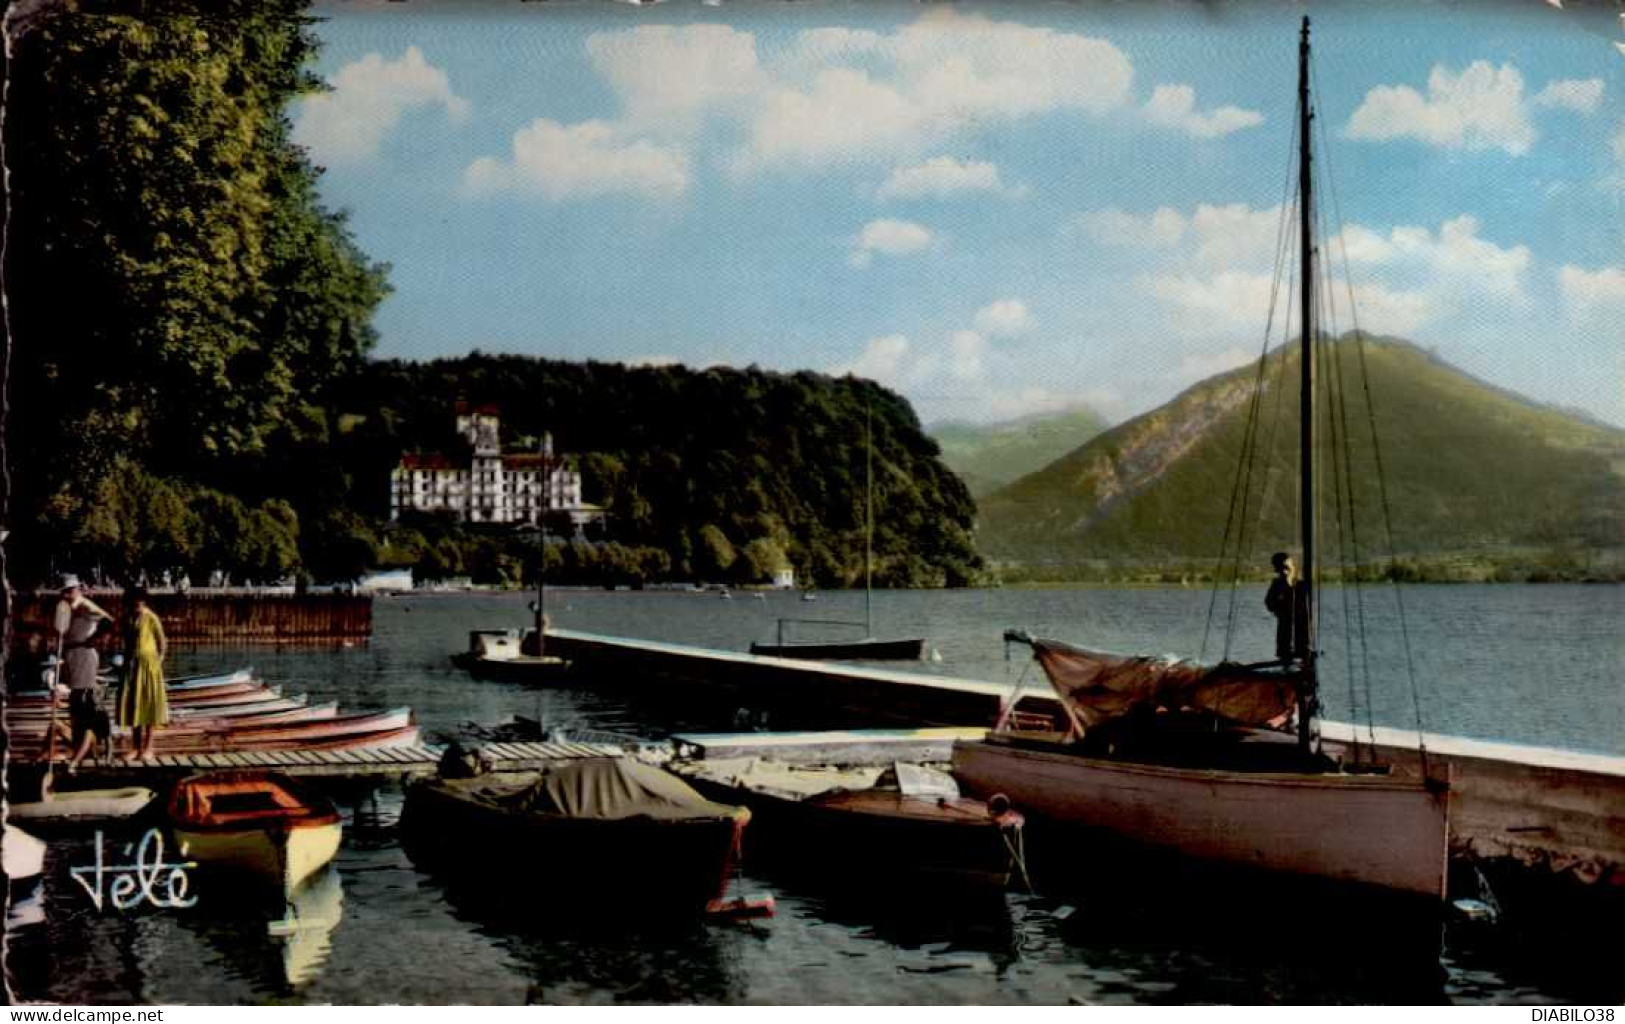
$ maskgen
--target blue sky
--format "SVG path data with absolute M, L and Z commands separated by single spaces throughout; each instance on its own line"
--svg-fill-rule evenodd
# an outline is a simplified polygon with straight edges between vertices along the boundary
M 1625 25 L 1612 9 L 1562 10 L 1552 0 L 1497 4 L 1182 5 L 711 3 L 675 0 L 660 5 L 337 3 L 322 9 L 320 74 L 334 90 L 294 106 L 295 137 L 323 168 L 324 201 L 347 211 L 362 249 L 391 266 L 395 293 L 378 312 L 381 357 L 427 358 L 479 349 L 567 358 L 860 372 L 902 391 L 926 420 L 993 421 L 1085 402 L 1114 419 L 1152 409 L 1198 379 L 1256 356 L 1263 341 L 1294 116 L 1297 24 L 1305 10 L 1314 18 L 1318 111 L 1361 327 L 1408 337 L 1488 381 L 1625 426 L 1625 55 Z M 1340 283 L 1338 326 L 1352 325 Z

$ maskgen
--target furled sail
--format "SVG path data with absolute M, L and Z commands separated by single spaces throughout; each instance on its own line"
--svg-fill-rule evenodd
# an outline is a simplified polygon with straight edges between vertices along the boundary
M 1205 712 L 1240 724 L 1258 726 L 1281 723 L 1294 710 L 1296 698 L 1294 677 L 1277 669 L 1273 671 L 1227 662 L 1212 667 L 1172 657 L 1118 655 L 1088 650 L 1052 640 L 1010 635 L 1006 638 L 1030 643 L 1038 661 L 1073 718 L 1086 730 L 1125 717 L 1139 708 Z

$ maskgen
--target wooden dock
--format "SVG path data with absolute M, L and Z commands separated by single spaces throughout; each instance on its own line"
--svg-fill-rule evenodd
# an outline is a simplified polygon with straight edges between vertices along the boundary
M 1625 758 L 1424 733 L 1429 774 L 1452 783 L 1450 822 L 1452 850 L 1458 857 L 1507 862 L 1625 891 Z M 1010 685 L 864 666 L 811 662 L 551 629 L 548 646 L 586 670 L 585 678 L 636 678 L 639 683 L 709 693 L 747 708 L 788 707 L 821 710 L 850 720 L 918 727 L 990 727 L 1013 692 Z M 1377 727 L 1372 749 L 1365 728 L 1358 731 L 1364 757 L 1390 764 L 1397 773 L 1421 773 L 1417 731 Z M 1026 684 L 1018 706 L 1021 711 L 1059 716 L 1059 703 L 1042 678 Z M 1321 722 L 1327 752 L 1352 760 L 1355 725 Z M 818 756 L 816 751 L 796 750 L 797 760 Z M 752 756 L 781 756 L 762 748 Z
M 102 765 L 87 761 L 68 787 L 58 761 L 57 778 L 59 789 L 141 785 L 203 771 L 240 770 L 272 770 L 291 775 L 322 779 L 402 780 L 435 775 L 444 747 L 417 744 L 366 750 L 340 751 L 255 751 L 161 755 L 148 762 L 132 763 L 116 759 Z M 483 743 L 479 748 L 499 771 L 533 770 L 559 761 L 616 755 L 620 749 L 608 745 L 568 742 Z

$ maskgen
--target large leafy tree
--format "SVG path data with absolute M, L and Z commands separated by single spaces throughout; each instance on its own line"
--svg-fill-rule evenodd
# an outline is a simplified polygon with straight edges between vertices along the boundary
M 11 438 L 16 473 L 12 520 L 42 542 L 25 549 L 59 551 L 77 534 L 107 478 L 129 462 L 155 474 L 230 485 L 233 463 L 308 431 L 299 415 L 333 380 L 355 370 L 374 341 L 369 317 L 385 293 L 384 268 L 368 263 L 349 238 L 341 219 L 318 205 L 313 166 L 289 140 L 288 103 L 319 85 L 305 68 L 316 46 L 300 0 L 171 0 L 161 5 L 115 0 L 82 0 L 41 7 L 15 44 L 5 131 L 13 203 L 6 266 L 13 342 Z

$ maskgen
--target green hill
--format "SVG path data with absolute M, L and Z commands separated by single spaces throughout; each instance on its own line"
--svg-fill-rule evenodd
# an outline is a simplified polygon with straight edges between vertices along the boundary
M 1625 545 L 1625 432 L 1534 403 L 1470 377 L 1405 342 L 1378 338 L 1361 348 L 1348 336 L 1328 345 L 1319 378 L 1345 383 L 1342 416 L 1321 400 L 1317 439 L 1325 452 L 1334 438 L 1348 438 L 1346 461 L 1320 458 L 1320 537 L 1324 563 L 1385 561 L 1390 551 L 1384 532 L 1384 491 L 1376 485 L 1379 452 L 1397 556 L 1427 560 L 1462 556 L 1507 561 L 1564 559 L 1582 565 L 1594 558 L 1617 559 Z M 984 554 L 999 561 L 1054 567 L 1094 562 L 1155 564 L 1211 562 L 1222 550 L 1256 380 L 1261 378 L 1256 457 L 1236 517 L 1245 557 L 1262 565 L 1271 550 L 1296 547 L 1297 461 L 1297 381 L 1300 347 L 1293 344 L 1252 365 L 1205 380 L 1162 407 L 1112 429 L 1053 463 L 980 500 L 979 540 Z M 1368 411 L 1361 365 L 1368 367 L 1371 405 Z
M 1079 407 L 1061 413 L 1033 415 L 1012 421 L 983 426 L 961 423 L 944 423 L 930 428 L 929 432 L 942 448 L 942 460 L 965 480 L 973 496 L 985 495 L 1045 466 L 1083 444 L 1107 428 L 1106 422 L 1091 409 Z
M 961 480 L 945 467 L 906 399 L 868 380 L 803 372 L 787 374 L 748 368 L 631 367 L 612 363 L 581 363 L 477 353 L 427 362 L 373 361 L 347 383 L 335 404 L 348 426 L 340 443 L 326 451 L 357 484 L 354 504 L 372 517 L 387 516 L 388 478 L 403 452 L 450 450 L 455 400 L 497 406 L 506 445 L 530 444 L 549 431 L 558 451 L 580 466 L 585 500 L 607 506 L 610 537 L 625 545 L 653 548 L 669 554 L 671 578 L 725 580 L 761 560 L 786 561 L 800 579 L 824 586 L 861 584 L 865 560 L 866 418 L 873 413 L 874 582 L 880 586 L 964 585 L 981 567 L 971 536 L 974 506 Z

